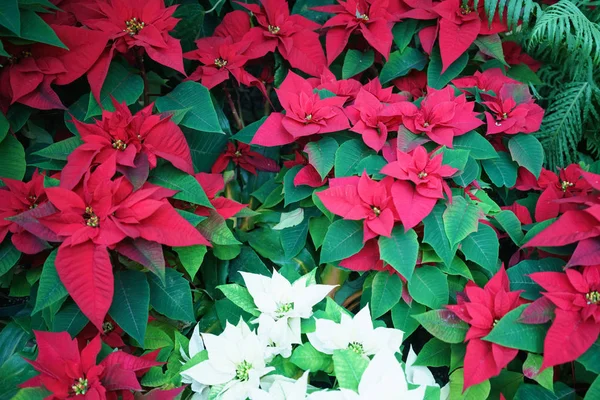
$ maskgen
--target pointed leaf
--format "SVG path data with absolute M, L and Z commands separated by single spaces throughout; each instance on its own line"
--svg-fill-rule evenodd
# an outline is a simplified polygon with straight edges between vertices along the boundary
M 148 315 L 150 296 L 150 289 L 144 273 L 138 271 L 128 270 L 115 272 L 115 288 L 113 302 L 109 310 L 109 314 L 122 329 L 141 345 L 143 346 L 148 320 Z
M 510 188 L 515 185 L 517 177 L 517 164 L 511 160 L 507 152 L 498 152 L 498 158 L 492 159 L 487 159 L 482 161 L 483 168 L 488 175 L 493 184 L 499 187 L 504 187 Z
M 444 227 L 445 232 L 451 246 L 453 247 L 463 240 L 470 234 L 478 230 L 478 222 L 480 211 L 474 204 L 468 202 L 462 197 L 454 195 L 452 204 L 449 204 L 443 215 Z
M 472 233 L 461 242 L 461 250 L 464 255 L 466 260 L 472 261 L 476 263 L 493 274 L 497 271 L 499 266 L 498 262 L 499 252 L 499 242 L 496 234 L 493 228 L 480 222 L 477 231 Z
M 396 304 L 400 301 L 402 290 L 402 282 L 399 276 L 395 274 L 391 274 L 386 271 L 382 271 L 376 273 L 373 279 L 371 290 L 371 300 L 370 304 L 373 319 L 376 319 L 388 312 Z
M 425 266 L 415 270 L 414 274 L 408 284 L 408 290 L 413 299 L 420 303 L 425 305 L 433 309 L 437 309 L 442 307 L 448 303 L 449 290 L 448 285 L 447 276 L 436 267 Z
M 170 267 L 166 269 L 165 284 L 154 274 L 147 274 L 148 281 L 150 286 L 150 304 L 160 313 L 174 320 L 188 321 L 195 321 L 189 282 L 178 272 Z
M 412 70 L 423 70 L 423 69 L 427 63 L 427 57 L 419 51 L 411 47 L 407 47 L 402 52 L 396 51 L 391 53 L 388 60 L 383 67 L 380 74 L 380 80 L 383 85 L 399 77 L 407 75 Z
M 537 178 L 539 178 L 544 160 L 544 151 L 541 144 L 534 135 L 526 134 L 517 134 L 519 135 L 512 136 L 508 142 L 508 147 L 510 151 L 512 159 L 517 162 L 520 166 L 525 168 L 533 174 Z
M 339 147 L 335 139 L 326 137 L 316 142 L 312 142 L 307 144 L 304 149 L 308 156 L 309 163 L 315 167 L 322 179 L 325 179 L 333 167 L 336 153 Z
M 55 250 L 47 256 L 48 257 L 44 263 L 39 283 L 34 310 L 31 312 L 34 314 L 58 302 L 68 295 L 67 291 L 61 281 L 56 270 L 55 263 L 57 254 L 57 250 Z
M 192 176 L 168 164 L 163 164 L 163 165 L 153 170 L 149 180 L 151 183 L 174 190 L 179 192 L 173 196 L 176 200 L 177 199 L 206 207 L 213 208 L 209 200 L 204 191 L 196 179 Z
M 96 116 L 101 115 L 103 109 L 110 111 L 114 111 L 114 106 L 111 97 L 113 97 L 120 103 L 124 102 L 128 105 L 132 104 L 139 98 L 143 91 L 144 85 L 143 79 L 135 71 L 131 71 L 120 63 L 115 61 L 111 63 L 100 93 L 100 97 L 101 105 L 99 105 L 94 96 L 89 96 L 87 112 L 85 118 L 86 119 Z
M 369 363 L 369 359 L 349 349 L 343 350 L 335 350 L 333 354 L 333 359 L 335 375 L 339 383 L 340 388 L 351 390 L 356 392 L 361 378 Z
M 343 65 L 342 72 L 342 79 L 348 79 L 366 70 L 373 64 L 374 60 L 374 54 L 373 50 L 369 50 L 365 52 L 349 49 L 346 54 Z
M 349 257 L 359 252 L 364 245 L 363 240 L 363 223 L 360 221 L 338 220 L 331 224 L 327 232 L 322 248 L 320 263 L 328 263 L 334 261 L 338 261 Z
M 469 327 L 469 325 L 462 321 L 455 314 L 448 310 L 442 309 L 444 310 L 434 310 L 418 315 L 414 315 L 414 318 L 430 333 L 437 338 L 447 343 L 462 343 L 464 340 Z
M 507 347 L 538 353 L 543 353 L 543 348 L 544 338 L 548 330 L 549 324 L 526 324 L 517 322 L 523 311 L 528 305 L 524 304 L 506 314 L 495 326 L 489 334 L 482 339 L 488 341 Z
M 410 281 L 417 262 L 419 246 L 416 232 L 411 229 L 405 232 L 402 226 L 396 226 L 392 231 L 391 237 L 380 236 L 378 241 L 381 259 L 388 263 L 406 279 Z
M 457 77 L 463 70 L 466 66 L 469 60 L 469 56 L 467 52 L 464 53 L 457 59 L 442 73 L 442 59 L 441 59 L 439 47 L 435 46 L 430 56 L 430 63 L 427 70 L 427 76 L 428 86 L 439 90 L 445 87 L 449 82 Z

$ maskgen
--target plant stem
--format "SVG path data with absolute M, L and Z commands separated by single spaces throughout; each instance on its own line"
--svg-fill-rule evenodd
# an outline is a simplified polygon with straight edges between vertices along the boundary
M 243 122 L 240 117 L 238 113 L 235 105 L 231 96 L 231 94 L 229 90 L 225 87 L 225 92 L 227 100 L 232 112 L 238 130 L 241 130 L 243 127 Z
M 240 92 L 236 90 L 237 107 L 238 111 L 238 115 L 240 116 L 240 120 L 242 125 L 242 128 L 246 126 L 245 125 L 243 121 L 242 107 L 241 104 L 241 94 Z
M 360 298 L 363 292 L 363 290 L 361 289 L 348 297 L 343 303 L 342 306 L 348 309 L 350 309 L 349 307 L 352 302 L 353 304 L 353 301 Z
M 271 108 L 270 105 L 270 101 L 269 97 L 271 88 L 271 85 L 267 84 L 266 87 L 266 100 L 264 106 L 264 116 L 268 116 L 270 113 Z
M 150 96 L 148 90 L 148 81 L 144 62 L 143 55 L 145 50 L 141 47 L 137 49 L 136 55 L 136 59 L 138 66 L 140 70 L 144 85 L 143 92 L 143 98 L 144 106 L 147 106 L 150 102 L 149 98 Z

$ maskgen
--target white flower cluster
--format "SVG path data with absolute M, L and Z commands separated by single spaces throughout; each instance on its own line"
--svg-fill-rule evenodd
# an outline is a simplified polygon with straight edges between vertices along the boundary
M 201 333 L 195 328 L 189 344 L 189 358 L 184 354 L 186 362 L 181 373 L 183 382 L 191 385 L 195 400 L 367 400 L 424 399 L 427 386 L 439 390 L 441 400 L 448 399 L 448 386 L 440 389 L 427 367 L 413 366 L 416 356 L 411 347 L 404 369 L 396 357 L 403 340 L 403 332 L 393 328 L 374 327 L 368 305 L 353 317 L 346 313 L 342 313 L 340 323 L 324 318 L 315 318 L 315 330 L 307 334 L 308 343 L 325 357 L 329 357 L 339 351 L 351 351 L 367 365 L 356 388 L 322 389 L 308 385 L 310 371 L 305 371 L 297 380 L 273 373 L 275 368 L 269 365 L 277 355 L 287 359 L 292 356 L 293 345 L 303 345 L 302 338 L 301 320 L 313 318 L 313 307 L 327 296 L 334 286 L 315 284 L 309 273 L 292 283 L 274 270 L 272 278 L 257 274 L 242 273 L 247 289 L 253 300 L 259 315 L 252 323 L 258 323 L 258 330 L 254 331 L 242 320 L 235 326 L 228 323 L 220 335 Z

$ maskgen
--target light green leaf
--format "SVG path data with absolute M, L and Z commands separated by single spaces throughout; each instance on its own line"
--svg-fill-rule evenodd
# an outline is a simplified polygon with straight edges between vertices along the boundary
M 480 216 L 480 212 L 476 205 L 466 201 L 462 196 L 453 196 L 452 204 L 449 204 L 443 215 L 444 227 L 445 232 L 451 246 L 453 247 L 462 241 L 470 234 L 478 230 L 478 220 Z
M 498 34 L 493 34 L 491 35 L 480 35 L 474 42 L 483 54 L 496 59 L 506 66 L 508 66 L 505 60 L 502 46 L 502 42 Z
M 415 319 L 430 333 L 437 338 L 447 343 L 462 343 L 464 340 L 469 327 L 470 326 L 458 318 L 453 312 L 443 309 L 438 310 L 432 310 L 428 312 L 414 316 Z
M 449 289 L 448 287 L 447 276 L 436 267 L 429 266 L 425 266 L 415 270 L 414 274 L 408 284 L 408 289 L 409 293 L 416 301 L 433 309 L 441 308 L 448 303 Z
M 0 276 L 1 276 L 8 272 L 17 262 L 21 256 L 21 252 L 16 249 L 10 240 L 4 240 L 0 245 Z
M 498 158 L 494 159 L 487 159 L 482 161 L 483 168 L 488 175 L 493 184 L 499 187 L 505 187 L 509 188 L 515 185 L 517 177 L 517 164 L 511 160 L 507 152 L 498 152 Z
M 194 177 L 176 168 L 169 164 L 165 164 L 153 170 L 149 180 L 150 182 L 163 187 L 179 191 L 173 197 L 177 199 L 206 207 L 213 208 L 203 189 Z
M 334 166 L 335 156 L 339 146 L 335 139 L 329 137 L 325 137 L 318 141 L 309 143 L 305 146 L 304 151 L 308 155 L 309 163 L 315 167 L 322 179 L 326 178 L 328 174 Z
M 537 382 L 543 387 L 553 392 L 553 368 L 547 368 L 540 372 L 540 368 L 543 360 L 543 356 L 531 353 L 527 353 L 527 358 L 524 363 L 522 369 L 524 376 Z
M 437 254 L 443 261 L 447 265 L 451 265 L 453 259 L 457 249 L 457 246 L 451 246 L 448 238 L 445 232 L 445 226 L 443 216 L 445 209 L 445 204 L 437 204 L 429 215 L 423 220 L 424 226 L 424 233 L 423 242 L 430 244 Z
M 228 284 L 226 285 L 221 285 L 216 287 L 225 295 L 225 297 L 243 310 L 256 317 L 260 315 L 260 310 L 259 312 L 253 298 L 247 289 L 237 284 Z
M 143 92 L 144 85 L 143 80 L 138 73 L 127 68 L 118 62 L 112 62 L 100 93 L 101 107 L 93 96 L 89 96 L 89 102 L 85 119 L 100 115 L 102 114 L 102 109 L 113 111 L 115 110 L 111 97 L 113 97 L 120 103 L 124 102 L 128 105 L 130 105 L 137 101 L 137 100 Z
M 382 271 L 376 273 L 373 279 L 371 290 L 371 304 L 372 318 L 376 319 L 388 312 L 393 306 L 399 302 L 402 291 L 402 282 L 400 278 L 397 274 L 391 274 L 386 271 Z
M 326 371 L 331 369 L 332 359 L 331 355 L 324 354 L 315 349 L 311 343 L 306 343 L 297 347 L 293 352 L 290 361 L 303 370 L 308 370 L 313 373 L 319 371 Z
M 487 399 L 491 389 L 491 383 L 487 380 L 479 384 L 469 387 L 467 390 L 463 391 L 464 381 L 464 369 L 460 368 L 453 372 L 450 376 L 450 400 L 478 400 Z
M 193 281 L 203 261 L 204 257 L 207 252 L 206 246 L 202 245 L 192 245 L 194 246 L 177 247 L 173 247 L 173 249 L 178 255 L 181 263 L 190 276 Z
M 436 338 L 431 338 L 424 346 L 419 353 L 415 362 L 414 365 L 419 366 L 436 367 L 449 366 L 450 362 L 451 348 L 450 344 L 444 342 Z
M 56 270 L 55 263 L 57 252 L 57 250 L 53 250 L 48 256 L 44 263 L 40 278 L 38 291 L 36 297 L 36 303 L 32 315 L 58 302 L 68 295 L 67 291 L 61 281 Z
M 115 272 L 114 283 L 115 284 L 113 301 L 109 310 L 109 314 L 121 328 L 143 347 L 145 334 L 148 321 L 148 315 L 150 296 L 150 289 L 144 273 L 132 270 L 124 270 Z
M 366 70 L 373 64 L 374 60 L 374 50 L 369 50 L 365 52 L 357 50 L 349 49 L 346 54 L 343 65 L 342 72 L 342 79 L 348 79 Z
M 411 302 L 413 303 L 409 306 L 402 300 L 394 306 L 391 311 L 392 320 L 394 328 L 403 330 L 405 339 L 415 331 L 418 327 L 419 323 L 413 316 L 424 313 L 426 308 L 426 307 L 416 302 Z
M 348 140 L 342 144 L 337 151 L 335 157 L 335 168 L 334 170 L 336 178 L 341 177 L 353 176 L 356 167 L 365 157 L 372 152 L 366 147 L 362 141 L 363 140 Z
M 417 262 L 419 246 L 417 235 L 414 230 L 411 229 L 405 232 L 402 226 L 396 226 L 392 231 L 391 237 L 380 236 L 378 241 L 381 259 L 388 263 L 406 279 L 410 281 Z
M 537 353 L 543 353 L 543 348 L 544 338 L 548 330 L 549 324 L 526 324 L 517 322 L 523 311 L 528 305 L 524 304 L 506 314 L 503 318 L 500 319 L 490 333 L 482 339 L 507 347 Z
M 195 321 L 189 282 L 178 272 L 175 269 L 167 268 L 164 284 L 156 274 L 146 274 L 150 287 L 150 303 L 154 309 L 160 313 L 174 320 L 189 321 Z
M 539 178 L 544 160 L 544 151 L 541 144 L 535 136 L 530 134 L 517 134 L 519 135 L 512 136 L 508 142 L 508 146 L 512 159 L 517 162 L 518 165 L 524 167 L 529 171 L 537 178 Z
M 368 357 L 366 358 L 349 349 L 343 350 L 335 350 L 333 354 L 333 359 L 335 375 L 339 383 L 340 388 L 351 390 L 356 392 L 361 378 L 369 363 Z
M 476 131 L 471 131 L 463 135 L 456 136 L 453 141 L 454 148 L 468 150 L 470 151 L 470 156 L 477 160 L 497 158 L 498 154 L 489 141 Z
M 498 271 L 499 244 L 497 236 L 493 228 L 480 222 L 477 231 L 472 233 L 461 242 L 461 250 L 467 260 L 472 261 L 476 263 L 493 274 Z
M 322 247 L 320 263 L 327 263 L 344 259 L 357 253 L 364 247 L 363 238 L 363 223 L 360 221 L 353 221 L 340 219 L 332 223 L 328 230 Z
M 509 236 L 516 245 L 520 247 L 523 243 L 524 235 L 521 227 L 521 223 L 517 217 L 512 211 L 508 210 L 504 210 L 493 216 L 502 228 Z
M 388 60 L 384 65 L 382 69 L 379 77 L 382 84 L 387 83 L 399 77 L 407 75 L 412 70 L 423 70 L 423 69 L 427 63 L 427 57 L 419 51 L 411 47 L 407 47 L 402 52 L 396 51 L 391 53 Z

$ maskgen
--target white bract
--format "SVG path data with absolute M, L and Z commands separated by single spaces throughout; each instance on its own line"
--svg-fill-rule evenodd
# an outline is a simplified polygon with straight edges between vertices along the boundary
M 300 326 L 302 318 L 310 318 L 313 313 L 313 306 L 321 301 L 336 286 L 313 284 L 309 284 L 310 274 L 305 275 L 291 283 L 274 269 L 272 278 L 257 274 L 241 272 L 247 288 L 258 310 L 261 314 L 258 319 L 259 326 L 264 323 L 269 323 L 268 319 L 272 320 L 275 324 L 270 324 L 273 328 L 278 330 L 277 337 L 271 338 L 279 340 L 283 344 L 275 343 L 279 346 L 287 347 L 287 344 L 301 344 L 301 330 Z
M 190 369 L 181 372 L 182 382 L 187 384 L 191 384 L 191 388 L 194 393 L 193 400 L 203 400 L 208 399 L 210 388 L 207 386 L 194 379 L 193 375 L 189 374 Z M 189 352 L 189 357 L 182 348 L 180 352 L 183 360 L 186 362 L 188 361 L 205 349 L 204 344 L 199 332 L 199 323 L 194 329 L 190 339 L 188 348 Z
M 413 350 L 411 345 L 407 358 L 405 370 L 406 374 L 406 378 L 409 383 L 414 385 L 439 387 L 435 380 L 432 373 L 427 367 L 421 366 L 413 366 L 417 358 L 417 354 Z M 449 398 L 450 392 L 449 383 L 440 389 L 440 400 L 445 400 Z
M 279 323 L 268 316 L 261 315 L 258 319 L 259 324 L 257 332 L 260 340 L 265 344 L 266 348 L 265 361 L 270 362 L 276 355 L 280 355 L 285 358 L 291 357 L 292 351 L 292 345 L 294 342 L 294 338 L 291 330 L 289 329 L 287 324 Z
M 292 379 L 279 375 L 271 375 L 264 377 L 261 381 L 261 387 L 264 391 L 264 397 L 257 398 L 257 400 L 327 400 L 328 398 L 326 394 L 324 398 L 322 393 L 336 393 L 334 392 L 327 392 L 322 390 L 316 391 L 310 394 L 307 393 L 309 387 L 308 383 L 309 371 L 305 371 L 303 375 L 297 380 Z M 313 386 L 311 389 L 315 389 Z
M 340 323 L 324 319 L 316 319 L 316 328 L 314 332 L 307 334 L 310 342 L 318 351 L 327 354 L 333 354 L 334 350 L 346 349 L 350 349 L 361 355 L 373 355 L 383 352 L 393 354 L 398 351 L 403 340 L 403 332 L 397 329 L 381 327 L 374 328 L 368 304 L 352 318 L 344 313 L 342 314 Z
M 266 366 L 264 357 L 265 353 L 265 345 L 259 339 L 255 332 L 251 331 L 245 321 L 241 320 L 236 326 L 227 323 L 225 330 L 218 336 L 205 333 L 201 335 L 208 354 L 208 360 L 202 362 L 185 371 L 187 376 L 200 384 L 210 386 L 221 386 L 217 399 L 222 400 L 259 399 L 262 391 L 259 389 L 260 379 L 275 368 Z

